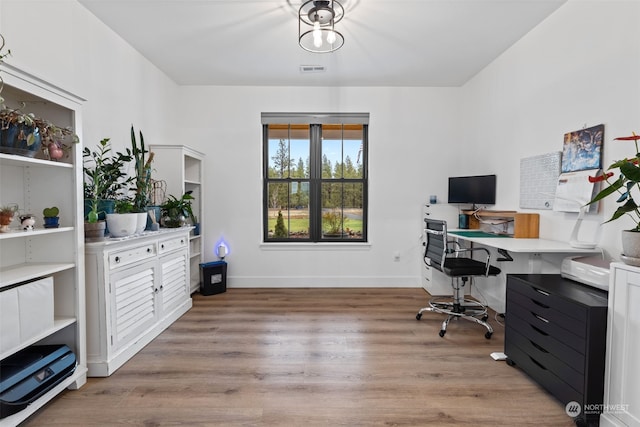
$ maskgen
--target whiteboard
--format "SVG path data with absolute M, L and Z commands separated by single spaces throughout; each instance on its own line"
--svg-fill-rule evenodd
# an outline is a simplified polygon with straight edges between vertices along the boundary
M 553 209 L 555 195 L 561 168 L 562 153 L 559 151 L 521 159 L 520 164 L 520 208 L 541 209 Z

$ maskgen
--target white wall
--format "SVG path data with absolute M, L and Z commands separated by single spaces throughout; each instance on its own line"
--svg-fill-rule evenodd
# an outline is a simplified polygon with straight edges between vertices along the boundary
M 458 141 L 451 135 L 456 123 L 459 89 L 413 88 L 194 87 L 182 87 L 179 104 L 184 105 L 178 141 L 207 153 L 206 181 L 208 185 L 204 221 L 204 234 L 207 261 L 214 259 L 213 247 L 221 236 L 230 244 L 228 286 L 419 286 L 421 207 L 429 195 L 439 193 L 443 198 L 447 172 L 455 160 L 450 146 Z M 371 125 L 369 131 L 369 245 L 311 244 L 262 244 L 262 141 L 261 112 L 369 112 Z M 394 262 L 393 256 L 396 251 L 400 253 L 400 262 Z
M 605 137 L 603 163 L 605 167 L 615 160 L 636 154 L 632 143 L 612 141 L 614 137 L 630 135 L 632 131 L 640 132 L 640 38 L 637 32 L 637 24 L 640 18 L 640 1 L 581 1 L 574 0 L 567 3 L 462 87 L 465 100 L 463 118 L 469 149 L 469 169 L 478 163 L 498 173 L 498 208 L 513 209 L 519 206 L 519 161 L 523 158 L 562 150 L 563 135 L 568 132 L 603 123 L 605 127 Z M 577 214 L 541 210 L 540 237 L 565 241 L 569 239 Z M 618 259 L 621 251 L 620 230 L 631 228 L 634 222 L 626 219 L 602 225 L 600 244 L 608 258 Z M 497 280 L 477 281 L 474 295 L 480 291 L 497 311 L 504 311 L 505 278 L 501 277 Z M 584 240 L 593 240 L 599 225 L 611 217 L 617 206 L 612 198 L 601 203 L 600 213 L 587 215 L 580 237 Z M 562 257 L 546 256 L 542 272 L 557 272 Z M 514 272 L 512 263 L 498 263 L 505 273 Z
M 133 124 L 137 130 L 142 130 L 147 143 L 171 143 L 166 139 L 167 130 L 172 124 L 169 115 L 177 87 L 174 83 L 82 6 L 74 0 L 0 0 L 0 29 L 12 54 L 5 61 L 87 100 L 83 107 L 83 132 L 82 139 L 85 146 L 93 147 L 103 138 L 110 137 L 115 150 L 120 150 L 130 145 L 130 128 Z
M 482 159 L 480 164 L 487 165 L 498 174 L 498 208 L 515 209 L 519 204 L 519 159 L 562 150 L 563 135 L 568 132 L 603 123 L 605 127 L 604 165 L 636 153 L 631 143 L 612 142 L 614 137 L 630 135 L 632 131 L 640 132 L 640 37 L 637 31 L 637 24 L 640 18 L 640 1 L 596 1 L 574 0 L 568 2 L 492 63 L 463 87 L 464 105 L 463 121 L 470 152 L 468 159 Z M 577 215 L 541 210 L 541 237 L 567 241 Z M 631 227 L 632 222 L 626 220 L 603 225 L 601 245 L 611 257 L 618 258 L 621 251 L 619 230 Z M 589 215 L 584 234 L 585 239 L 592 236 L 598 224 L 609 218 L 616 207 L 613 200 L 606 200 L 597 215 Z
M 104 137 L 111 137 L 116 150 L 128 146 L 130 124 L 143 131 L 147 143 L 187 144 L 207 154 L 207 213 L 203 219 L 208 260 L 214 259 L 211 248 L 222 235 L 231 244 L 228 286 L 419 286 L 421 211 L 429 193 L 445 197 L 446 177 L 455 173 L 498 173 L 498 208 L 518 209 L 519 159 L 561 149 L 563 134 L 586 125 L 606 124 L 605 164 L 630 153 L 629 146 L 611 144 L 611 138 L 639 130 L 640 40 L 637 33 L 638 1 L 570 1 L 462 88 L 306 88 L 284 87 L 178 87 L 74 0 L 0 0 L 0 29 L 14 55 L 7 61 L 87 99 L 84 110 L 84 143 L 91 146 Z M 261 138 L 260 113 L 264 111 L 370 111 L 370 245 L 351 247 L 331 245 L 300 245 L 271 250 L 261 244 Z M 567 240 L 574 215 L 542 211 L 541 237 Z M 601 243 L 612 256 L 619 255 L 618 230 L 625 228 L 622 224 L 608 224 Z M 613 201 L 604 203 L 605 216 L 614 211 Z M 602 213 L 590 221 L 594 225 L 602 220 Z M 400 252 L 400 262 L 393 262 L 394 252 Z

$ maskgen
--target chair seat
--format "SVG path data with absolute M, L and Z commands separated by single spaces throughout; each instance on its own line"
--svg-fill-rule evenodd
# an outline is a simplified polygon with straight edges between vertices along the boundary
M 443 272 L 449 276 L 453 277 L 474 276 L 484 276 L 486 269 L 486 263 L 469 258 L 447 258 L 444 263 Z M 491 265 L 489 267 L 489 271 L 488 275 L 497 275 L 502 271 L 497 267 Z

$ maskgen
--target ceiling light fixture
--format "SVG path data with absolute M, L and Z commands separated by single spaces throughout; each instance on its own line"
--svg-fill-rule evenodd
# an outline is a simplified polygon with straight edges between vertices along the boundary
M 344 10 L 342 6 L 338 1 L 330 0 L 309 0 L 302 4 L 298 12 L 299 24 L 299 45 L 304 49 L 310 52 L 317 53 L 327 53 L 335 51 L 344 45 L 344 38 L 341 33 L 335 30 L 334 25 L 341 20 L 344 15 Z

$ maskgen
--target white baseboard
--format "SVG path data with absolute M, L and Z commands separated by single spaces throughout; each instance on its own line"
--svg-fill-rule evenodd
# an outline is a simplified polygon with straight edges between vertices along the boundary
M 404 276 L 382 277 L 378 276 L 366 277 L 322 276 L 287 276 L 265 277 L 237 276 L 229 276 L 227 279 L 227 288 L 303 288 L 307 287 L 328 288 L 332 287 L 349 288 L 365 288 L 369 287 L 374 288 L 394 287 L 398 288 L 415 287 L 421 287 L 421 281 L 419 276 Z

